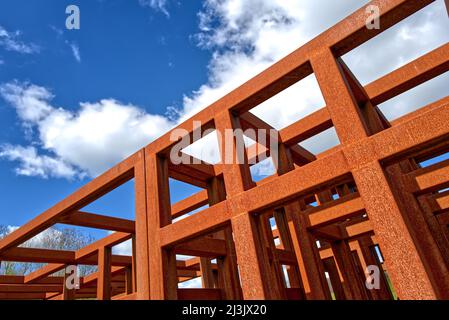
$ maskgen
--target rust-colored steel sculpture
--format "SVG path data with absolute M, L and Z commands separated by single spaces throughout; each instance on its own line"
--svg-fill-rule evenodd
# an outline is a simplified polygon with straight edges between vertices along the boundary
M 0 299 L 71 299 L 84 298 L 117 299 L 393 299 L 395 295 L 402 299 L 449 299 L 449 190 L 449 159 L 423 168 L 420 164 L 449 151 L 449 96 L 391 122 L 387 121 L 377 106 L 449 70 L 449 44 L 444 45 L 363 87 L 340 57 L 434 1 L 430 0 L 374 0 L 369 4 L 379 6 L 381 29 L 366 29 L 367 10 L 362 8 L 243 85 L 178 126 L 193 136 L 194 121 L 201 121 L 201 131 L 212 128 L 221 133 L 228 129 L 273 129 L 248 111 L 314 72 L 327 106 L 276 132 L 278 143 L 277 174 L 256 183 L 252 180 L 248 162 L 237 164 L 172 164 L 169 154 L 175 144 L 169 132 L 111 169 L 0 241 L 0 260 L 47 263 L 43 268 L 24 276 L 0 276 Z M 111 235 L 77 251 L 61 251 L 26 248 L 19 245 L 57 223 L 61 223 L 116 231 Z M 80 211 L 85 206 L 133 178 L 135 187 L 135 222 Z M 332 127 L 336 130 L 341 144 L 317 156 L 300 147 L 299 143 Z M 51 276 L 70 265 L 98 265 L 98 272 L 81 278 L 79 290 L 64 285 L 67 276 Z M 174 204 L 170 202 L 169 177 L 203 188 L 201 192 Z M 367 289 L 365 271 L 367 266 L 380 268 L 378 289 Z M 111 247 L 130 239 L 133 244 L 133 256 L 112 255 Z M 201 277 L 202 289 L 179 288 L 179 283 Z M 248 146 L 245 157 L 254 160 L 259 153 Z M 231 151 L 236 153 L 236 145 L 243 136 L 235 135 Z M 181 260 L 180 254 L 191 258 Z

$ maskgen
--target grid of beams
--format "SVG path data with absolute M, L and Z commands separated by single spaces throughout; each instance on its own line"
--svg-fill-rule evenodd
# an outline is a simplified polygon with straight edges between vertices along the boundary
M 228 129 L 273 129 L 248 111 L 314 72 L 326 103 L 321 109 L 276 132 L 279 143 L 276 174 L 256 183 L 252 179 L 248 160 L 242 164 L 224 164 L 224 146 L 221 145 L 222 163 L 172 164 L 169 155 L 175 144 L 169 132 L 0 241 L 0 260 L 48 263 L 43 268 L 24 276 L 0 276 L 0 299 L 72 299 L 83 298 L 116 299 L 332 299 L 445 299 L 449 299 L 449 192 L 449 159 L 424 168 L 419 164 L 449 151 L 449 96 L 389 123 L 379 109 L 378 105 L 448 71 L 449 67 L 449 44 L 444 45 L 363 87 L 340 57 L 434 1 L 430 0 L 373 0 L 369 4 L 379 6 L 383 28 L 376 30 L 366 29 L 366 8 L 361 9 L 177 127 L 194 136 L 194 121 L 201 121 L 201 130 L 214 129 L 221 134 Z M 111 235 L 77 251 L 58 251 L 19 247 L 23 243 L 56 223 L 60 223 L 116 231 Z M 81 211 L 85 206 L 132 179 L 135 186 L 135 222 Z M 331 127 L 335 128 L 341 145 L 315 156 L 297 144 Z M 65 287 L 66 277 L 52 275 L 68 266 L 82 264 L 98 265 L 96 273 L 80 278 L 80 288 L 70 291 Z M 173 205 L 170 200 L 169 178 L 180 180 L 204 189 L 196 194 Z M 380 288 L 369 291 L 364 283 L 366 266 L 376 266 L 380 269 Z M 112 255 L 112 247 L 130 239 L 133 245 L 132 256 Z M 247 147 L 244 158 L 262 160 L 260 150 L 268 148 Z M 179 284 L 200 277 L 203 289 L 184 289 Z M 236 135 L 229 151 L 234 152 L 243 135 Z

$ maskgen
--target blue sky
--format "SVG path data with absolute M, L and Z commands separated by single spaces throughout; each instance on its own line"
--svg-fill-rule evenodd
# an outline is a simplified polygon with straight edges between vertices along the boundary
M 185 1 L 165 0 L 2 0 L 0 6 L 0 150 L 0 224 L 15 226 L 21 225 L 71 193 L 94 177 L 159 136 L 176 124 L 211 103 L 351 13 L 369 1 L 347 0 L 343 3 L 329 0 L 222 0 Z M 442 0 L 437 2 L 347 55 L 342 57 L 363 84 L 367 83 L 449 41 L 447 16 Z M 277 128 L 281 128 L 323 106 L 323 99 L 312 75 L 257 108 L 253 112 Z M 393 119 L 435 100 L 448 95 L 448 75 L 443 75 L 411 92 L 391 100 L 380 106 L 389 119 Z M 93 212 L 133 218 L 132 184 L 128 184 L 107 198 L 90 207 Z M 328 131 L 317 140 L 304 142 L 304 146 L 316 154 L 338 143 L 334 132 Z M 81 30 L 65 29 L 66 7 L 71 4 L 79 5 L 81 15 Z M 195 190 L 178 184 L 171 194 L 175 201 Z M 255 173 L 259 177 L 267 173 L 262 170 Z
M 170 6 L 170 18 L 160 11 L 140 6 L 138 1 L 121 0 L 117 1 L 61 1 L 23 0 L 19 1 L 3 1 L 0 5 L 0 25 L 11 33 L 20 30 L 21 34 L 17 41 L 38 46 L 37 53 L 28 54 L 0 49 L 0 57 L 4 62 L 0 67 L 0 84 L 15 79 L 32 83 L 51 89 L 55 96 L 52 103 L 70 110 L 77 109 L 79 101 L 95 101 L 112 97 L 125 103 L 132 103 L 152 112 L 165 114 L 167 106 L 179 104 L 184 93 L 192 91 L 206 81 L 208 61 L 211 53 L 198 47 L 192 37 L 198 30 L 197 13 L 201 6 L 201 2 L 191 1 Z M 8 225 L 20 225 L 73 191 L 89 179 L 48 179 L 18 175 L 14 172 L 16 162 L 0 161 L 1 223 Z M 29 142 L 23 132 L 23 125 L 17 118 L 16 111 L 1 100 L 0 107 L 0 143 L 25 144 Z M 81 30 L 66 30 L 65 25 L 65 7 L 78 2 L 81 13 Z M 70 44 L 80 47 L 81 62 L 74 57 Z M 131 205 L 123 206 L 117 201 L 114 205 L 119 212 L 122 206 L 129 211 Z

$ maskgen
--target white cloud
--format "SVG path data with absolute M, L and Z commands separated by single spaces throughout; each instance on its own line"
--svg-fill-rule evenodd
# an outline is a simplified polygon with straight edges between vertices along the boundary
M 8 227 L 7 225 L 7 233 L 5 234 L 8 234 L 15 231 L 16 230 L 20 228 L 17 226 L 13 226 L 9 225 Z
M 0 47 L 4 48 L 8 51 L 12 51 L 21 53 L 25 54 L 29 54 L 38 53 L 40 50 L 39 46 L 33 43 L 26 43 L 20 40 L 21 32 L 19 31 L 11 32 L 7 31 L 4 27 L 0 26 Z
M 143 7 L 149 7 L 156 10 L 163 12 L 168 18 L 169 14 L 169 13 L 167 9 L 167 4 L 168 0 L 139 0 L 139 4 Z
M 15 170 L 18 175 L 31 176 L 46 178 L 52 177 L 59 178 L 65 178 L 69 179 L 79 174 L 75 168 L 69 164 L 65 163 L 65 161 L 59 158 L 55 158 L 45 155 L 38 155 L 36 148 L 30 146 L 28 147 L 6 145 L 0 146 L 0 158 L 5 158 L 11 161 L 15 161 L 19 162 L 19 166 Z
M 71 111 L 51 105 L 52 95 L 48 89 L 34 85 L 15 81 L 0 86 L 0 93 L 17 111 L 19 117 L 23 122 L 25 126 L 37 132 L 39 146 L 52 156 L 44 156 L 37 154 L 36 149 L 9 145 L 2 148 L 2 156 L 11 160 L 17 160 L 21 164 L 16 173 L 27 175 L 47 177 L 52 176 L 63 177 L 87 174 L 91 176 L 96 176 L 117 162 L 130 155 L 172 127 L 173 123 L 164 116 L 148 114 L 136 106 L 130 104 L 126 105 L 112 99 L 105 99 L 95 103 L 81 103 L 78 111 Z M 42 170 L 38 170 L 40 164 Z
M 113 254 L 119 255 L 132 256 L 132 241 L 131 239 L 114 246 L 112 249 Z
M 271 157 L 259 162 L 251 167 L 250 170 L 252 175 L 262 177 L 269 176 L 275 173 L 275 167 Z
M 342 19 L 368 1 L 352 0 L 341 2 L 318 0 L 310 1 L 306 0 L 294 1 L 270 0 L 228 0 L 224 1 L 206 0 L 204 10 L 199 14 L 201 31 L 197 36 L 200 45 L 214 51 L 209 66 L 210 73 L 209 81 L 192 94 L 184 96 L 184 109 L 180 112 L 182 120 L 186 119 L 231 91 Z M 325 104 L 315 77 L 311 75 L 277 95 L 256 107 L 251 112 L 276 128 L 280 129 L 324 106 Z M 254 175 L 264 176 L 272 173 L 274 169 L 271 160 L 253 167 L 252 171 Z M 339 144 L 335 136 L 329 133 L 313 151 L 325 149 L 329 146 Z
M 345 55 L 344 59 L 349 66 L 356 74 L 362 84 L 366 84 L 407 63 L 449 41 L 449 20 L 445 10 L 445 5 L 443 0 L 437 0 L 437 1 L 405 20 L 392 27 L 370 41 L 365 43 L 351 52 Z
M 75 60 L 79 63 L 81 62 L 81 54 L 79 46 L 75 41 L 64 40 L 64 43 L 67 45 L 71 52 Z M 48 26 L 56 35 L 58 39 L 64 39 L 64 31 L 61 29 L 53 25 Z
M 285 1 L 279 0 L 206 0 L 204 10 L 199 14 L 201 31 L 197 37 L 201 46 L 214 51 L 209 66 L 210 74 L 208 82 L 191 94 L 184 97 L 184 107 L 181 113 L 181 118 L 186 119 L 251 78 L 360 7 L 369 1 L 352 0 L 344 1 L 312 0 Z M 396 68 L 449 41 L 449 23 L 445 10 L 443 0 L 438 1 L 344 57 L 345 60 L 363 84 L 372 81 Z M 252 112 L 278 129 L 284 127 L 325 105 L 314 77 L 310 76 L 255 108 Z M 414 109 L 410 105 L 415 101 L 413 97 L 408 97 L 399 105 L 388 105 L 388 117 L 395 118 Z M 339 143 L 335 135 L 330 130 L 318 140 L 313 141 L 316 146 L 309 144 L 307 147 L 322 150 Z M 437 79 L 438 83 L 427 91 L 426 96 L 445 95 L 449 94 L 447 84 L 449 74 Z
M 53 25 L 49 25 L 49 28 L 56 33 L 57 37 L 62 37 L 64 33 L 65 32 L 61 29 Z
M 199 14 L 201 31 L 197 38 L 202 46 L 214 51 L 212 59 L 209 66 L 210 72 L 209 82 L 201 87 L 191 95 L 184 98 L 184 106 L 185 118 L 193 114 L 251 78 L 314 37 L 368 1 L 349 0 L 344 3 L 324 0 L 314 1 L 301 0 L 297 1 L 267 0 L 228 0 L 224 1 L 206 0 L 204 10 Z M 290 100 L 289 106 L 285 106 L 282 110 L 288 110 L 295 101 L 301 101 L 301 95 L 295 94 Z M 278 117 L 280 112 L 271 111 Z M 308 86 L 314 81 L 310 78 Z M 311 91 L 306 89 L 306 93 Z
M 197 278 L 192 279 L 178 284 L 178 288 L 183 288 L 181 289 L 188 288 L 195 289 L 202 288 L 202 279 L 201 277 L 197 277 Z

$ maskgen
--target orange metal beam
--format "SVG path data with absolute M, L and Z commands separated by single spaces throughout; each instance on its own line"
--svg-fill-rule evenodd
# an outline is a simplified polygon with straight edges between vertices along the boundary
M 115 231 L 129 233 L 135 233 L 135 222 L 133 221 L 119 218 L 111 217 L 95 214 L 84 212 L 75 212 L 63 217 L 59 221 L 59 223 L 78 226 L 85 227 Z

